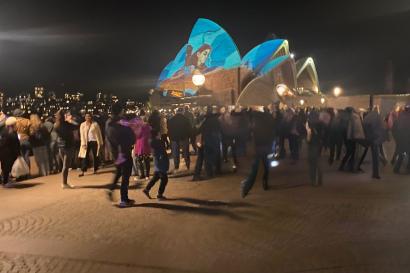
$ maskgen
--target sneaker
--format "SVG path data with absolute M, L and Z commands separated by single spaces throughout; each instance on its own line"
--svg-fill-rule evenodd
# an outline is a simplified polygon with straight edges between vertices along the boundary
M 112 202 L 113 200 L 113 191 L 112 190 L 108 190 L 106 191 L 107 199 Z
M 164 195 L 157 195 L 157 200 L 159 201 L 163 201 L 167 199 Z
M 12 188 L 13 186 L 12 182 L 9 182 L 2 185 L 4 186 L 2 187 L 7 188 Z
M 151 198 L 149 194 L 149 191 L 147 189 L 143 189 L 142 191 L 148 199 L 152 199 Z
M 237 171 L 237 167 L 238 166 L 234 165 L 232 167 L 234 173 L 238 172 Z
M 77 176 L 82 177 L 84 176 L 84 172 L 81 173 Z
M 62 188 L 65 189 L 74 189 L 75 187 L 73 185 L 69 184 L 62 184 Z
M 125 201 L 121 201 L 119 204 L 120 209 L 121 208 L 130 207 L 135 203 L 135 200 L 129 199 Z

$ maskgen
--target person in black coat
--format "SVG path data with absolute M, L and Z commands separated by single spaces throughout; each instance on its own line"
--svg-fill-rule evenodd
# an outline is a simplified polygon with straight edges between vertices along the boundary
M 154 110 L 150 116 L 149 115 L 148 122 L 151 127 L 153 131 L 154 130 L 158 132 L 160 132 L 161 117 L 159 112 L 158 110 Z
M 113 116 L 106 129 L 106 136 L 111 147 L 115 163 L 116 171 L 109 189 L 107 192 L 108 197 L 112 202 L 113 198 L 113 192 L 120 177 L 122 177 L 120 193 L 121 195 L 121 199 L 119 207 L 127 207 L 131 206 L 136 202 L 133 200 L 128 198 L 128 193 L 129 179 L 131 175 L 133 163 L 131 152 L 136 139 L 135 135 L 131 128 L 125 126 L 120 124 L 121 115 L 123 114 L 123 104 L 117 103 L 112 106 L 112 112 Z
M 20 154 L 20 143 L 15 129 L 16 121 L 15 117 L 11 117 L 6 119 L 5 126 L 1 129 L 0 136 L 0 158 L 2 173 L 2 182 L 5 187 L 9 186 L 9 176 L 13 165 L 15 161 Z
M 57 144 L 59 151 L 59 156 L 63 166 L 62 171 L 63 178 L 62 187 L 64 189 L 70 189 L 75 187 L 69 184 L 68 183 L 68 175 L 69 169 L 72 163 L 75 156 L 75 150 L 76 144 L 74 135 L 76 130 L 78 130 L 78 126 L 74 124 L 69 117 L 68 122 L 65 118 L 65 114 L 63 110 L 59 110 L 55 115 L 56 121 L 54 125 L 54 129 L 57 134 Z
M 184 158 L 186 166 L 189 171 L 190 167 L 189 142 L 189 137 L 191 136 L 192 130 L 190 121 L 184 116 L 183 112 L 183 108 L 178 108 L 176 115 L 169 119 L 168 124 L 168 134 L 171 141 L 171 146 L 172 154 L 174 161 L 174 165 L 175 171 L 179 170 L 180 162 L 180 149 L 182 148 Z
M 262 161 L 264 169 L 263 178 L 263 186 L 264 190 L 268 190 L 269 163 L 268 155 L 273 153 L 273 143 L 275 135 L 274 120 L 272 115 L 268 112 L 264 112 L 252 111 L 252 124 L 251 126 L 252 130 L 255 149 L 255 155 L 254 159 L 249 176 L 241 183 L 241 196 L 244 198 L 249 192 L 253 186 L 255 182 L 259 166 L 259 162 Z

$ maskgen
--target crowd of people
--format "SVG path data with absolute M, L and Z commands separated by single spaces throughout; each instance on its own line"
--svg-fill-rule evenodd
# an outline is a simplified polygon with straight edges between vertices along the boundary
M 116 169 L 112 183 L 106 194 L 112 201 L 113 191 L 121 176 L 121 207 L 130 206 L 135 202 L 128 198 L 128 188 L 130 177 L 135 176 L 135 180 L 150 180 L 142 192 L 150 199 L 150 189 L 160 180 L 160 185 L 157 197 L 160 201 L 165 198 L 164 194 L 168 181 L 168 174 L 193 174 L 193 181 L 206 180 L 221 174 L 223 165 L 231 161 L 230 170 L 235 173 L 242 161 L 237 159 L 250 154 L 254 156 L 248 177 L 241 183 L 241 196 L 246 197 L 255 182 L 260 162 L 263 166 L 262 184 L 264 189 L 268 189 L 269 169 L 277 161 L 290 156 L 290 164 L 296 164 L 300 157 L 302 145 L 306 143 L 310 181 L 313 186 L 321 186 L 323 181 L 323 173 L 319 158 L 323 155 L 328 155 L 328 165 L 334 164 L 335 160 L 340 160 L 339 171 L 362 172 L 361 166 L 370 148 L 372 163 L 372 178 L 380 179 L 379 161 L 386 166 L 388 162 L 383 146 L 384 142 L 394 140 L 395 151 L 390 160 L 395 173 L 399 173 L 404 160 L 407 156 L 407 172 L 410 173 L 410 104 L 394 109 L 387 116 L 382 117 L 377 106 L 364 113 L 351 107 L 343 109 L 322 108 L 324 109 L 283 107 L 276 104 L 262 108 L 221 107 L 209 106 L 193 110 L 188 107 L 174 109 L 172 113 L 156 110 L 149 113 L 141 109 L 138 113 L 126 114 L 121 103 L 112 106 L 112 116 L 93 116 L 90 112 L 81 117 L 67 111 L 60 110 L 54 116 L 43 120 L 36 114 L 26 115 L 21 109 L 16 109 L 11 117 L 0 114 L 0 157 L 2 173 L 2 182 L 5 187 L 11 186 L 9 177 L 17 158 L 21 156 L 30 169 L 30 156 L 33 155 L 41 176 L 62 172 L 62 187 L 66 189 L 75 188 L 68 181 L 69 169 L 80 169 L 79 177 L 83 176 L 91 165 L 95 174 L 103 164 L 113 163 Z M 170 173 L 169 150 L 173 161 L 174 167 Z M 191 158 L 194 154 L 197 158 L 195 166 L 191 166 Z M 181 156 L 184 160 L 185 166 L 181 165 Z M 151 161 L 155 169 L 151 172 Z

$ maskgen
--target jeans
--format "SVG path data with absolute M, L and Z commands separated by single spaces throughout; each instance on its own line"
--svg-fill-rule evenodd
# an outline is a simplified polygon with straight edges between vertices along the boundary
M 221 172 L 221 167 L 220 148 L 219 141 L 212 140 L 212 141 L 205 142 L 204 149 L 203 154 L 204 152 L 205 171 L 206 169 L 207 176 L 211 177 L 215 175 L 216 174 L 220 174 Z
M 59 156 L 61 160 L 63 165 L 62 172 L 63 180 L 63 184 L 67 184 L 68 177 L 68 173 L 70 166 L 70 165 L 75 154 L 75 152 L 73 148 L 59 148 Z
M 145 178 L 150 176 L 150 155 L 139 155 L 135 157 L 138 164 L 140 172 L 140 178 Z
M 50 170 L 49 155 L 48 151 L 47 146 L 41 146 L 39 147 L 33 147 L 33 152 L 36 163 L 39 169 L 39 172 L 41 176 L 46 176 L 50 174 Z
M 228 160 L 228 147 L 231 147 L 231 151 L 234 165 L 238 165 L 237 157 L 236 152 L 236 142 L 234 137 L 231 137 L 223 136 L 222 141 L 222 152 L 224 161 L 227 162 Z
M 186 164 L 187 168 L 189 169 L 190 164 L 189 147 L 189 140 L 187 139 L 183 140 L 177 141 L 172 140 L 171 143 L 172 157 L 173 155 L 174 165 L 175 169 L 179 169 L 180 161 L 180 150 L 182 147 L 182 154 Z
M 258 170 L 260 161 L 262 161 L 262 162 L 264 169 L 263 177 L 263 181 L 268 181 L 269 171 L 269 161 L 267 157 L 267 154 L 256 154 L 253 162 L 251 167 L 251 171 L 249 175 L 245 181 L 243 183 L 244 190 L 245 192 L 249 192 L 253 186 L 255 182 L 257 175 Z
M 166 186 L 168 182 L 168 177 L 166 172 L 163 172 L 155 171 L 153 176 L 152 178 L 147 185 L 146 188 L 147 191 L 151 191 L 149 190 L 155 185 L 158 180 L 161 180 L 158 192 L 158 196 L 162 196 L 165 190 Z
M 203 146 L 199 147 L 198 146 L 197 158 L 194 173 L 194 178 L 199 178 L 201 173 L 202 168 L 204 160 L 204 150 Z
M 49 165 L 50 171 L 57 172 L 61 171 L 61 165 L 62 165 L 59 159 L 57 143 L 54 141 L 55 142 L 51 142 L 48 147 L 49 159 Z
M 293 134 L 290 134 L 289 137 L 289 146 L 291 154 L 291 155 L 292 160 L 296 160 L 295 161 L 299 159 L 299 145 L 298 136 Z
M 346 149 L 346 153 L 342 160 L 341 164 L 339 168 L 341 170 L 343 170 L 347 161 L 349 161 L 348 163 L 349 171 L 353 172 L 354 170 L 354 165 L 356 149 L 356 142 L 352 140 L 347 140 L 345 141 Z
M 82 161 L 82 171 L 85 172 L 86 172 L 89 164 L 89 155 L 91 151 L 93 156 L 94 171 L 97 171 L 99 166 L 98 153 L 97 155 L 98 147 L 98 143 L 95 141 L 89 141 L 87 145 L 87 149 L 85 157 Z
M 110 189 L 110 190 L 114 190 L 119 179 L 120 178 L 122 177 L 120 192 L 122 202 L 125 202 L 129 200 L 128 195 L 129 179 L 131 175 L 132 170 L 132 166 L 133 164 L 131 155 L 128 155 L 128 156 L 127 160 L 123 163 L 114 167 L 116 167 L 116 171 L 111 184 Z

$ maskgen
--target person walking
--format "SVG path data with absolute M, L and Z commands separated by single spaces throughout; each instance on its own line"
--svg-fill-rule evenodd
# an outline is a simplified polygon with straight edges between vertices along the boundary
M 21 153 L 24 159 L 29 167 L 30 169 L 30 162 L 31 146 L 29 141 L 30 131 L 30 120 L 24 117 L 24 111 L 20 109 L 16 109 L 13 111 L 13 115 L 16 119 L 16 129 L 19 139 L 20 143 Z
M 176 113 L 168 122 L 168 127 L 169 137 L 171 141 L 171 146 L 172 154 L 174 162 L 174 173 L 178 172 L 180 165 L 180 149 L 182 148 L 184 158 L 186 166 L 189 171 L 190 167 L 189 143 L 189 139 L 191 132 L 191 125 L 189 121 L 183 114 L 184 111 L 183 108 L 178 108 Z
M 135 157 L 138 162 L 138 164 L 140 171 L 140 179 L 144 179 L 148 180 L 150 175 L 150 159 L 151 151 L 149 142 L 151 135 L 151 131 L 155 131 L 159 133 L 159 131 L 155 130 L 151 130 L 151 126 L 147 123 L 144 122 L 141 128 L 139 133 L 136 137 L 135 147 L 134 149 Z
M 107 196 L 112 202 L 113 198 L 113 192 L 119 179 L 122 177 L 120 193 L 121 199 L 119 206 L 121 208 L 132 206 L 136 201 L 129 199 L 128 195 L 129 179 L 131 175 L 133 165 L 131 151 L 132 153 L 132 146 L 134 145 L 136 138 L 132 129 L 121 124 L 120 121 L 124 108 L 122 104 L 118 102 L 112 106 L 112 118 L 107 126 L 106 135 L 113 154 L 116 171 L 111 184 L 107 192 Z
M 46 127 L 42 124 L 41 120 L 37 114 L 30 114 L 30 134 L 29 138 L 30 144 L 32 148 L 34 157 L 37 165 L 39 169 L 39 174 L 42 176 L 46 176 L 50 174 L 50 161 L 49 157 L 48 148 L 47 148 L 50 143 L 50 135 Z
M 371 151 L 372 159 L 372 178 L 376 179 L 380 179 L 379 170 L 379 155 L 380 147 L 383 143 L 384 133 L 383 122 L 377 108 L 375 108 L 366 115 L 363 121 L 363 125 L 365 134 L 367 147 L 366 146 L 365 151 L 359 164 L 359 168 L 362 161 L 363 161 L 369 147 L 370 147 Z
M 75 144 L 74 133 L 78 128 L 78 126 L 71 123 L 71 120 L 67 121 L 65 119 L 65 114 L 63 110 L 59 110 L 55 115 L 55 120 L 54 129 L 57 134 L 57 144 L 59 152 L 59 156 L 62 163 L 62 179 L 63 177 L 62 186 L 63 189 L 71 189 L 75 187 L 68 183 L 68 175 L 69 169 L 73 161 L 73 157 L 75 156 Z
M 61 166 L 58 154 L 57 139 L 58 138 L 57 134 L 54 129 L 54 122 L 53 117 L 48 117 L 44 123 L 44 126 L 47 130 L 50 136 L 50 141 L 48 147 L 47 146 L 49 157 L 50 173 L 54 174 L 60 172 L 62 167 Z
M 306 136 L 308 151 L 308 156 L 309 176 L 310 182 L 312 186 L 321 186 L 323 182 L 323 174 L 322 169 L 319 162 L 320 156 L 321 151 L 324 140 L 324 135 L 325 131 L 324 124 L 322 124 L 320 120 L 318 110 L 313 110 L 309 113 L 308 120 L 306 126 L 307 138 Z
M 341 162 L 339 169 L 340 171 L 344 171 L 345 164 L 348 163 L 348 169 L 351 173 L 356 171 L 355 166 L 355 158 L 357 143 L 359 142 L 363 142 L 365 138 L 362 122 L 360 115 L 351 107 L 348 107 L 345 109 L 347 114 L 346 120 L 342 121 L 343 129 L 346 128 L 344 132 L 344 137 L 346 149 L 346 153 L 344 157 Z M 346 127 L 343 123 L 346 122 Z
M 168 150 L 170 148 L 170 144 L 168 138 L 168 133 L 167 120 L 166 116 L 164 112 L 161 113 L 160 128 L 160 134 L 161 140 L 164 144 L 166 149 Z
M 11 185 L 9 181 L 9 176 L 13 165 L 15 161 L 20 154 L 20 144 L 16 130 L 16 125 L 17 121 L 15 117 L 10 117 L 6 119 L 5 124 L 1 130 L 0 135 L 0 159 L 2 175 L 2 182 L 4 187 L 8 187 Z
M 151 132 L 152 136 L 151 143 L 151 147 L 153 151 L 154 163 L 154 174 L 152 178 L 147 185 L 143 191 L 144 194 L 150 199 L 151 199 L 149 192 L 159 179 L 161 181 L 160 184 L 157 196 L 157 200 L 162 200 L 166 199 L 164 195 L 165 190 L 168 182 L 168 177 L 167 173 L 169 169 L 169 159 L 165 147 L 164 143 L 161 141 L 159 133 L 154 130 Z
M 268 190 L 269 167 L 269 162 L 268 155 L 272 153 L 275 129 L 273 116 L 269 113 L 265 112 L 253 111 L 252 114 L 252 125 L 251 125 L 253 136 L 255 150 L 255 154 L 250 174 L 245 180 L 241 182 L 241 194 L 242 198 L 246 197 L 249 192 L 252 188 L 255 182 L 259 166 L 261 160 L 264 168 L 263 179 L 263 189 Z
M 89 163 L 89 156 L 91 151 L 93 156 L 94 174 L 96 174 L 99 166 L 99 157 L 101 149 L 103 149 L 103 139 L 100 127 L 97 122 L 93 121 L 93 119 L 90 113 L 85 114 L 85 120 L 80 126 L 80 148 L 78 156 L 82 159 L 82 163 L 81 172 L 79 175 L 81 178 L 87 170 Z

